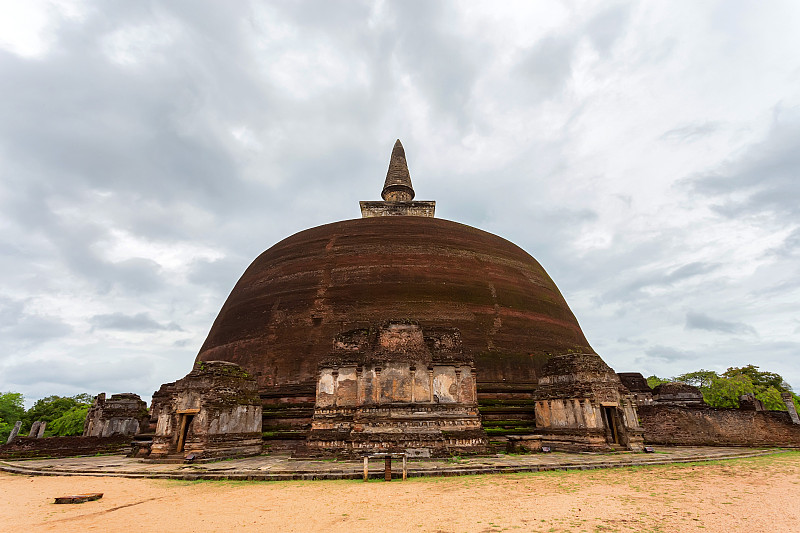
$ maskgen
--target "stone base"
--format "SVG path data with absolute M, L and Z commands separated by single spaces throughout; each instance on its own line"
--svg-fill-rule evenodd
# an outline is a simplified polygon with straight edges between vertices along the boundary
M 507 438 L 506 453 L 521 453 L 542 452 L 542 435 L 508 435 Z
M 176 459 L 185 460 L 191 456 L 198 461 L 214 460 L 245 457 L 258 455 L 262 454 L 262 438 L 260 433 L 247 433 L 243 434 L 229 434 L 207 435 L 202 438 L 187 439 L 183 452 L 177 453 L 172 452 L 175 446 L 171 439 L 155 436 L 147 460 L 154 461 L 166 460 L 171 461 Z
M 316 409 L 312 423 L 312 428 L 307 441 L 307 451 L 333 455 L 355 456 L 372 452 L 407 452 L 413 455 L 442 456 L 484 453 L 487 448 L 488 440 L 482 428 L 477 407 L 452 404 L 407 404 L 388 407 L 339 408 Z
M 434 217 L 435 207 L 435 201 L 360 201 L 360 207 L 363 218 L 367 218 L 385 216 L 411 216 Z
M 615 446 L 608 443 L 604 433 L 591 433 L 587 431 L 576 430 L 573 432 L 554 433 L 548 432 L 541 434 L 541 446 L 548 447 L 553 451 L 570 452 L 605 452 L 615 450 Z

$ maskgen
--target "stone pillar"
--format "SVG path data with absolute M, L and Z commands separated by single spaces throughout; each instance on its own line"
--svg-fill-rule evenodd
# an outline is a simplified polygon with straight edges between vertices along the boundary
M 800 418 L 795 407 L 792 394 L 788 392 L 783 392 L 781 396 L 786 406 L 791 419 L 793 424 L 800 424 Z
M 375 374 L 375 380 L 373 388 L 375 392 L 375 401 L 376 405 L 380 405 L 381 401 L 381 383 L 380 378 L 381 368 L 376 366 L 374 370 Z
M 356 380 L 357 386 L 356 391 L 357 397 L 357 401 L 356 405 L 359 406 L 363 405 L 365 402 L 365 388 L 366 386 L 364 381 L 365 379 L 363 370 L 363 366 L 356 366 Z
M 409 370 L 410 377 L 411 383 L 411 403 L 415 403 L 415 398 L 416 376 L 416 368 L 414 365 L 410 365 Z
M 41 422 L 38 429 L 37 438 L 43 438 L 47 424 L 47 422 Z
M 31 438 L 36 438 L 41 422 L 39 421 L 35 421 L 34 423 L 33 421 L 28 437 Z
M 430 403 L 434 403 L 434 383 L 433 372 L 434 370 L 432 366 L 428 367 L 429 390 L 429 401 Z
M 338 378 L 339 374 L 338 367 L 337 367 L 332 370 L 333 386 L 333 406 L 336 407 L 338 406 Z
M 16 438 L 18 434 L 21 427 L 22 422 L 21 421 L 17 421 L 14 426 L 7 440 L 7 444 L 8 443 L 12 442 L 14 438 Z

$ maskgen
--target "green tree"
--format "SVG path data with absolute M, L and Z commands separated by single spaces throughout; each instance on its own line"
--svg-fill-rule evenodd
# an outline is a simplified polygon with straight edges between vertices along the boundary
M 47 422 L 48 428 L 46 435 L 50 436 L 53 435 L 52 431 L 49 427 L 52 422 L 60 418 L 74 408 L 88 408 L 91 404 L 93 398 L 89 395 L 84 393 L 69 397 L 65 397 L 54 395 L 43 398 L 37 401 L 25 414 L 23 421 L 23 428 L 28 432 L 33 422 L 38 421 Z
M 781 396 L 781 391 L 780 391 L 774 387 L 768 387 L 767 389 L 760 391 L 756 391 L 755 395 L 757 399 L 761 400 L 766 410 L 781 411 L 786 411 L 787 409 L 785 404 Z
M 674 378 L 674 380 L 688 384 L 699 388 L 702 390 L 710 387 L 714 379 L 718 379 L 720 376 L 714 371 L 704 370 L 702 369 L 698 371 L 682 374 Z
M 728 378 L 732 378 L 738 376 L 746 376 L 753 384 L 753 392 L 756 398 L 762 401 L 766 409 L 771 410 L 786 410 L 786 406 L 781 397 L 781 392 L 791 392 L 791 388 L 781 375 L 771 372 L 760 371 L 758 366 L 752 365 L 747 365 L 743 367 L 731 367 L 727 369 L 723 376 Z
M 21 393 L 11 392 L 0 393 L 0 444 L 4 444 L 10 433 L 16 421 L 23 419 L 24 413 L 24 398 Z
M 720 377 L 712 381 L 706 392 L 704 390 L 704 399 L 707 404 L 712 407 L 739 408 L 739 398 L 741 395 L 754 392 L 754 387 L 750 378 L 745 375 L 741 374 L 733 377 Z
M 671 380 L 666 378 L 662 378 L 654 375 L 652 375 L 645 379 L 647 379 L 648 386 L 651 388 L 655 388 L 657 386 L 661 384 L 670 382 Z
M 82 435 L 86 416 L 89 406 L 85 405 L 74 407 L 48 425 L 46 433 L 52 436 L 65 436 Z
M 743 367 L 730 367 L 723 373 L 723 377 L 733 377 L 739 375 L 745 375 L 749 377 L 755 388 L 765 390 L 770 387 L 774 387 L 777 391 L 788 391 L 790 388 L 783 378 L 783 377 L 776 373 L 759 371 L 759 367 L 751 364 Z

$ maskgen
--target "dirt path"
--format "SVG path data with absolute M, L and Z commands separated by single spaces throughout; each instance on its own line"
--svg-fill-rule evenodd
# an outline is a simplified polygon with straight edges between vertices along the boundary
M 613 531 L 660 532 L 697 531 L 730 533 L 759 531 L 800 532 L 800 451 L 787 454 L 706 464 L 585 471 L 417 479 L 390 482 L 327 481 L 321 482 L 197 482 L 81 477 L 31 477 L 0 474 L 0 525 L 16 530 L 57 531 L 148 531 L 171 532 L 220 531 L 376 531 L 380 530 L 426 532 L 549 531 Z M 54 505 L 53 497 L 81 492 L 105 492 L 103 499 L 78 505 Z

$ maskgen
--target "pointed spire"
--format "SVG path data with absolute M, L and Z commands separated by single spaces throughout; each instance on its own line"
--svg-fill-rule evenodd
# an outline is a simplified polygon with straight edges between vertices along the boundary
M 412 185 L 406 161 L 404 149 L 399 139 L 395 143 L 392 153 L 383 190 L 381 195 L 384 201 L 409 201 L 413 200 L 415 194 Z

